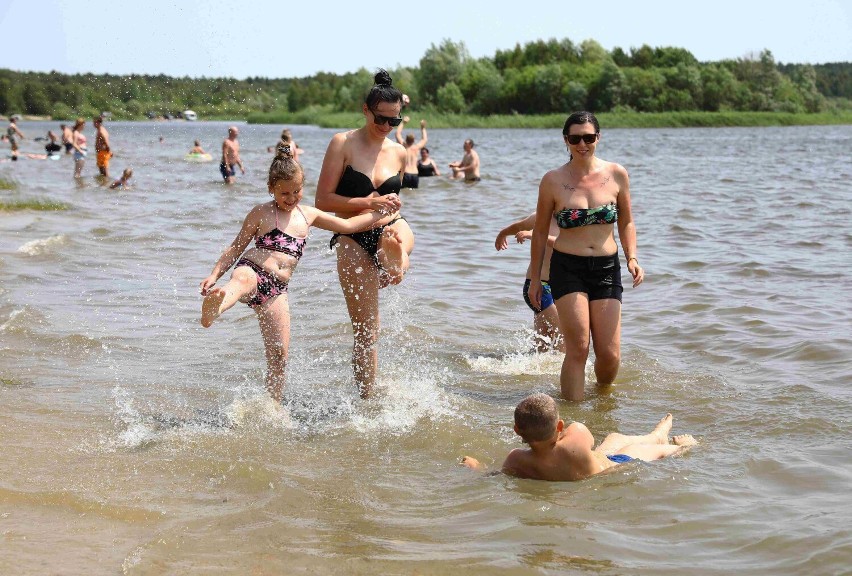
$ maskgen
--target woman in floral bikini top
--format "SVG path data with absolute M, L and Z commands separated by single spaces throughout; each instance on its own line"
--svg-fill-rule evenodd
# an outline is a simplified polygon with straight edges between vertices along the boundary
M 563 137 L 570 154 L 569 162 L 545 175 L 541 180 L 532 241 L 529 298 L 539 306 L 542 290 L 540 278 L 551 215 L 555 216 L 560 232 L 553 244 L 549 283 L 565 344 L 566 354 L 560 374 L 560 385 L 563 396 L 569 400 L 582 400 L 584 396 L 585 366 L 591 342 L 595 352 L 595 376 L 599 385 L 610 385 L 614 380 L 619 370 L 622 286 L 620 261 L 613 229 L 616 225 L 634 287 L 642 284 L 644 273 L 637 258 L 636 233 L 632 217 L 628 173 L 622 166 L 596 158 L 595 152 L 600 136 L 600 127 L 594 115 L 588 112 L 577 112 L 569 116 L 563 129 Z

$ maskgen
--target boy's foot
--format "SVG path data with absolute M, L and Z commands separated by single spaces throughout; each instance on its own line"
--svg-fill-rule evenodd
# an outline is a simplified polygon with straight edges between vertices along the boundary
M 668 435 L 672 427 L 673 421 L 672 415 L 669 412 L 657 425 L 652 433 L 657 439 L 657 443 L 662 444 L 668 444 L 669 440 Z
M 698 443 L 691 434 L 683 434 L 672 437 L 672 443 L 679 446 L 693 446 L 698 444 Z
M 202 304 L 201 324 L 204 328 L 209 327 L 221 313 L 221 306 L 226 294 L 225 288 L 213 288 L 205 297 Z

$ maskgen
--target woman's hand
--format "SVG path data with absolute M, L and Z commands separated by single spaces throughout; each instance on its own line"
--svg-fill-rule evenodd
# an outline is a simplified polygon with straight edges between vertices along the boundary
M 643 267 L 639 266 L 638 262 L 635 258 L 631 258 L 628 262 L 627 267 L 633 278 L 633 287 L 635 288 L 643 282 L 644 278 L 644 272 Z
M 532 237 L 532 231 L 528 230 L 522 230 L 515 235 L 517 243 L 522 244 L 527 240 Z
M 209 291 L 215 284 L 218 279 L 215 275 L 211 275 L 206 278 L 200 283 L 200 294 L 205 297 Z
M 371 208 L 376 211 L 386 215 L 391 214 L 400 210 L 402 206 L 402 201 L 396 193 L 378 197 L 371 199 Z

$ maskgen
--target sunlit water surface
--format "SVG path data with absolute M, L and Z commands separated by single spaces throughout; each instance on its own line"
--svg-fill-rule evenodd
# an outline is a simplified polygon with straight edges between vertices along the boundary
M 381 293 L 382 331 L 377 395 L 367 402 L 357 399 L 350 370 L 351 332 L 326 231 L 315 230 L 290 286 L 292 340 L 283 418 L 263 392 L 264 356 L 255 314 L 240 304 L 210 329 L 200 327 L 198 287 L 253 205 L 268 200 L 264 181 L 280 126 L 239 126 L 247 175 L 224 187 L 215 163 L 187 163 L 183 158 L 196 138 L 217 157 L 227 123 L 108 123 L 114 145 L 113 175 L 134 168 L 133 189 L 113 192 L 95 182 L 93 156 L 76 184 L 70 158 L 0 163 L 0 177 L 18 181 L 18 190 L 0 192 L 3 200 L 42 198 L 67 203 L 67 212 L 0 212 L 0 574 L 327 574 L 730 574 L 841 574 L 852 565 L 850 382 L 850 195 L 852 127 L 605 130 L 597 153 L 628 168 L 645 283 L 623 297 L 623 367 L 612 390 L 595 390 L 590 366 L 586 401 L 560 404 L 564 419 L 584 421 L 600 440 L 608 431 L 645 432 L 667 411 L 674 413 L 675 433 L 692 432 L 702 443 L 688 454 L 578 483 L 552 484 L 481 475 L 456 465 L 461 454 L 474 454 L 494 469 L 518 442 L 511 428 L 512 409 L 523 396 L 538 390 L 558 395 L 559 355 L 530 353 L 532 317 L 521 296 L 529 245 L 494 251 L 497 230 L 534 210 L 540 176 L 567 160 L 558 130 L 431 130 L 429 146 L 440 165 L 460 159 L 463 138 L 473 137 L 482 159 L 483 181 L 471 186 L 437 177 L 401 195 L 417 242 L 406 282 Z M 333 130 L 292 126 L 307 174 L 305 202 L 312 204 L 322 157 Z M 32 139 L 58 124 L 21 122 L 24 152 L 40 151 Z

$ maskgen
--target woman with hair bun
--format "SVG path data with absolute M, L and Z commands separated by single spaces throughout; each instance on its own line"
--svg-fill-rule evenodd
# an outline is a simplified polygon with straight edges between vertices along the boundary
M 379 71 L 362 107 L 365 123 L 361 128 L 334 135 L 326 151 L 317 187 L 315 204 L 317 208 L 334 212 L 342 218 L 350 218 L 370 210 L 397 211 L 400 207 L 399 193 L 406 162 L 406 148 L 387 138 L 402 121 L 400 114 L 403 103 L 403 94 L 393 86 L 391 77 L 384 69 Z M 354 378 L 362 397 L 369 397 L 376 377 L 379 324 L 378 292 L 380 288 L 401 282 L 409 266 L 409 257 L 414 245 L 414 236 L 406 220 L 396 214 L 382 220 L 379 226 L 367 232 L 352 234 L 336 234 L 331 241 L 331 246 L 338 246 L 337 256 L 339 281 L 345 297 L 354 335 L 353 362 Z
M 300 164 L 293 158 L 293 147 L 283 142 L 277 146 L 276 155 L 270 167 L 267 185 L 272 201 L 256 205 L 246 216 L 241 229 L 232 243 L 222 254 L 209 276 L 200 283 L 200 291 L 204 298 L 202 306 L 201 324 L 207 328 L 224 312 L 239 302 L 243 302 L 254 310 L 258 318 L 265 349 L 267 364 L 266 388 L 277 403 L 282 400 L 290 335 L 290 319 L 287 287 L 292 274 L 302 255 L 311 225 L 331 231 L 350 233 L 368 229 L 386 218 L 396 207 L 377 206 L 376 209 L 348 219 L 340 218 L 313 207 L 300 205 L 303 195 L 304 172 Z M 214 288 L 215 282 L 236 262 L 230 281 L 222 287 Z M 253 239 L 256 245 L 242 253 Z

